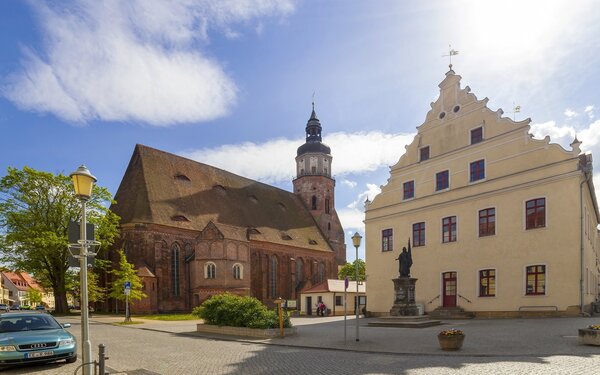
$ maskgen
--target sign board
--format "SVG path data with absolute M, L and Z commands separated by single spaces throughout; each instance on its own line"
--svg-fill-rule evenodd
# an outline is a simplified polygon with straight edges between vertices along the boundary
M 297 308 L 297 301 L 295 300 L 286 300 L 286 308 Z
M 124 291 L 124 295 L 128 296 L 129 294 L 130 296 L 131 290 L 130 288 L 129 288 L 125 288 Z
M 68 237 L 69 243 L 77 244 L 80 239 L 80 225 L 78 222 L 70 221 L 68 225 Z M 95 229 L 94 224 L 86 223 L 86 240 L 95 240 Z
M 345 278 L 344 284 L 345 288 L 344 288 L 345 290 L 348 289 L 349 284 L 349 280 L 347 276 Z
M 80 239 L 80 226 L 78 222 L 70 221 L 68 225 L 68 240 L 70 244 L 77 244 Z M 69 252 L 68 263 L 70 267 L 80 267 L 80 259 L 76 257 L 80 254 L 81 250 L 80 248 L 73 247 L 69 246 Z M 94 224 L 86 223 L 86 234 L 87 240 L 95 240 L 95 229 Z M 88 260 L 87 262 L 88 266 L 93 266 L 95 257 L 88 256 Z
M 125 281 L 124 286 L 125 289 L 131 289 L 131 282 L 129 281 Z

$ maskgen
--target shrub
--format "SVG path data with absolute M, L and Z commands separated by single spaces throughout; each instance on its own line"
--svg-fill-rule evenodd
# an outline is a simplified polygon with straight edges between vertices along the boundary
M 192 311 L 192 314 L 198 316 L 208 324 L 223 326 L 227 326 L 257 328 L 275 328 L 279 327 L 279 322 L 277 312 L 269 310 L 258 299 L 251 297 L 243 297 L 227 293 L 213 296 Z M 288 316 L 284 311 L 284 327 L 288 328 L 292 326 Z

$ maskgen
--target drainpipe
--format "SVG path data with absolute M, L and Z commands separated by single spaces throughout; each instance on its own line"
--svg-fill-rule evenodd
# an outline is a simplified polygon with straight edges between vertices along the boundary
M 590 176 L 589 172 L 591 169 L 586 160 L 586 165 L 581 166 L 581 169 L 584 174 L 585 178 L 580 184 L 580 311 L 582 315 L 585 314 L 584 309 L 584 220 L 583 197 L 583 185 L 589 181 Z

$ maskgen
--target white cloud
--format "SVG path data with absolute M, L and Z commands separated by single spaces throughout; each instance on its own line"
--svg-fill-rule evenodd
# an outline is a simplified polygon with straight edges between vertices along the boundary
M 530 130 L 531 134 L 533 134 L 535 138 L 542 139 L 546 136 L 550 136 L 551 142 L 561 144 L 565 149 L 570 149 L 570 144 L 573 140 L 575 136 L 576 132 L 575 128 L 571 126 L 561 126 L 557 125 L 555 121 L 548 121 L 548 122 L 536 124 L 532 124 Z
M 41 112 L 48 112 L 68 121 L 80 123 L 98 119 L 105 121 L 140 121 L 152 125 L 161 126 L 210 120 L 227 114 L 235 102 L 237 87 L 218 62 L 202 53 L 196 46 L 208 43 L 208 31 L 212 29 L 232 38 L 241 35 L 232 27 L 263 16 L 285 16 L 294 10 L 293 0 L 250 0 L 194 1 L 138 0 L 125 2 L 116 0 L 78 0 L 68 4 L 31 2 L 39 16 L 44 37 L 44 51 L 34 51 L 28 48 L 23 49 L 22 69 L 4 77 L 0 93 L 22 109 Z
M 568 108 L 564 111 L 564 115 L 568 118 L 572 118 L 578 116 L 578 113 L 569 108 Z
M 595 116 L 594 111 L 594 109 L 595 107 L 592 105 L 590 105 L 585 107 L 584 111 L 588 116 L 591 121 Z
M 566 149 L 571 150 L 570 144 L 576 133 L 578 139 L 582 142 L 581 146 L 582 152 L 591 152 L 594 157 L 594 169 L 596 172 L 594 179 L 594 184 L 596 191 L 596 197 L 600 200 L 600 171 L 600 143 L 600 120 L 597 120 L 587 125 L 576 129 L 570 126 L 558 126 L 554 121 L 538 124 L 532 124 L 530 132 L 537 138 L 542 138 L 549 135 L 553 143 L 558 143 Z
M 344 185 L 350 188 L 353 188 L 357 186 L 357 182 L 348 180 L 346 179 L 342 179 L 341 181 L 342 185 Z
M 372 201 L 375 196 L 381 192 L 381 190 L 376 184 L 366 184 L 367 190 L 359 194 L 356 200 L 349 204 L 346 208 L 336 209 L 337 212 L 343 227 L 347 229 L 357 230 L 364 233 L 364 225 L 363 221 L 365 217 L 364 212 L 364 203 L 367 198 Z
M 267 183 L 274 183 L 291 180 L 295 171 L 294 162 L 297 147 L 304 143 L 304 139 L 276 139 L 260 144 L 248 142 L 240 144 L 225 145 L 214 148 L 207 148 L 196 150 L 185 150 L 179 154 L 197 161 L 211 165 L 257 180 Z M 324 143 L 328 144 L 334 150 L 332 170 L 335 176 L 341 176 L 353 173 L 362 173 L 375 170 L 383 166 L 388 166 L 397 162 L 399 157 L 404 151 L 404 146 L 412 141 L 414 134 L 387 134 L 376 131 L 367 133 L 363 132 L 355 133 L 334 133 L 324 138 Z M 270 168 L 263 168 L 267 160 Z M 238 160 L 244 160 L 243 164 Z

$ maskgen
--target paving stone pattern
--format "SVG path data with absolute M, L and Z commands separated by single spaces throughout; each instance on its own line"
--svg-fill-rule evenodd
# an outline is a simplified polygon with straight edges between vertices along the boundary
M 422 346 L 434 332 L 410 329 L 370 328 L 361 326 L 362 341 L 354 343 L 354 321 L 349 320 L 348 342 L 344 351 L 340 348 L 324 349 L 318 347 L 315 340 L 321 340 L 324 346 L 343 345 L 343 332 L 339 341 L 341 321 L 325 318 L 296 320 L 299 333 L 296 337 L 259 342 L 254 340 L 227 340 L 207 338 L 190 332 L 195 322 L 157 322 L 128 326 L 116 326 L 107 324 L 110 319 L 97 318 L 90 327 L 94 353 L 98 343 L 106 343 L 108 359 L 107 364 L 111 374 L 129 375 L 186 374 L 454 374 L 598 374 L 600 366 L 600 348 L 578 345 L 572 328 L 588 323 L 588 319 L 562 319 L 532 320 L 522 323 L 505 320 L 478 320 L 452 323 L 452 327 L 460 327 L 467 332 L 465 347 L 458 353 L 446 353 L 433 346 Z M 530 352 L 519 355 L 509 345 L 499 345 L 495 353 L 477 353 L 478 330 L 493 332 L 506 331 L 529 337 L 527 345 L 533 347 Z M 73 364 L 58 364 L 8 369 L 5 374 L 72 374 L 81 362 Z M 398 347 L 403 352 L 412 347 L 413 353 L 379 353 L 380 347 Z M 76 319 L 70 319 L 72 332 L 79 338 L 79 325 Z M 540 344 L 535 341 L 549 337 L 558 340 L 553 344 Z M 539 355 L 532 354 L 538 346 L 545 352 L 554 348 L 554 353 Z M 416 337 L 427 338 L 411 345 L 410 340 Z M 535 336 L 535 332 L 545 327 L 545 333 Z M 565 338 L 564 331 L 572 335 Z

